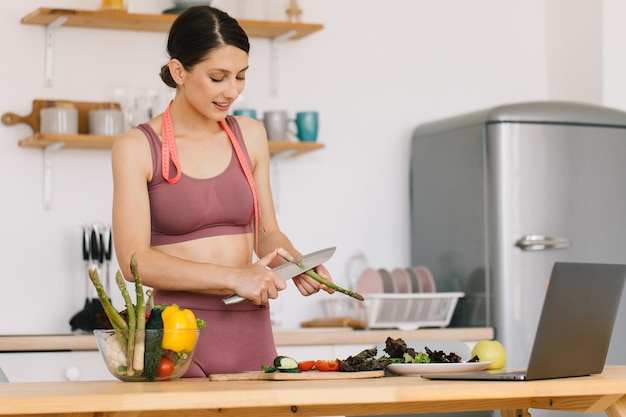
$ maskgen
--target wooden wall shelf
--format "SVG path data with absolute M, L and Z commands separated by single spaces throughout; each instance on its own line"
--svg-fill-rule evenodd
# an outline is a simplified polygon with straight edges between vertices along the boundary
M 109 149 L 111 149 L 114 140 L 114 136 L 101 136 L 85 134 L 68 135 L 56 134 L 47 134 L 35 133 L 34 136 L 29 137 L 19 141 L 19 146 L 24 147 L 30 147 L 45 148 L 57 143 L 62 144 L 63 148 Z
M 51 8 L 40 8 L 21 18 L 21 22 L 25 24 L 49 25 L 61 17 L 68 18 L 62 25 L 73 27 L 96 28 L 105 29 L 151 31 L 168 32 L 177 15 L 173 14 L 142 14 L 113 11 L 98 11 Z M 324 25 L 318 24 L 294 23 L 290 22 L 264 21 L 238 19 L 239 23 L 250 37 L 268 38 L 272 39 L 277 38 L 290 34 L 289 39 L 299 39 L 322 29 Z
M 177 14 L 147 14 L 129 13 L 120 11 L 83 10 L 51 8 L 39 8 L 20 19 L 22 24 L 33 24 L 46 26 L 45 72 L 45 85 L 49 87 L 53 82 L 53 69 L 52 58 L 54 54 L 55 33 L 58 28 L 64 26 L 99 29 L 149 31 L 168 32 Z M 278 89 L 278 84 L 276 72 L 278 56 L 278 44 L 284 41 L 300 39 L 324 28 L 322 24 L 295 23 L 289 22 L 249 20 L 242 19 L 238 21 L 249 37 L 266 38 L 271 39 L 271 52 L 270 56 L 272 72 L 270 83 L 272 93 L 276 96 Z
M 271 156 L 286 152 L 293 152 L 293 156 L 308 152 L 323 148 L 324 144 L 319 143 L 315 142 L 302 142 L 280 141 L 269 141 L 269 148 Z
M 177 15 L 173 14 L 142 14 L 113 11 L 85 10 L 50 8 L 39 8 L 20 19 L 22 24 L 44 25 L 45 27 L 44 86 L 51 87 L 53 82 L 53 64 L 55 33 L 62 26 L 93 29 L 128 30 L 143 31 L 168 32 Z M 20 141 L 19 145 L 23 147 L 38 147 L 43 149 L 44 167 L 44 208 L 50 208 L 51 186 L 52 156 L 57 150 L 65 148 L 111 149 L 114 137 L 83 134 L 73 135 L 54 135 L 38 133 L 34 127 L 36 134 Z M 278 56 L 278 45 L 285 41 L 300 39 L 324 28 L 322 24 L 313 24 L 237 19 L 249 37 L 265 38 L 270 39 L 271 45 L 270 59 L 271 63 L 271 78 L 270 83 L 272 94 L 277 95 L 278 76 L 276 72 Z M 322 148 L 324 144 L 283 141 L 269 141 L 270 156 L 281 154 L 292 156 Z M 38 123 L 38 119 L 32 123 Z
M 34 136 L 26 138 L 20 141 L 18 146 L 27 147 L 47 148 L 52 145 L 59 144 L 64 148 L 99 149 L 111 149 L 114 140 L 114 136 L 101 136 L 85 134 L 71 135 L 43 134 L 37 132 Z M 269 140 L 270 155 L 275 155 L 286 152 L 292 152 L 297 155 L 323 148 L 323 144 L 315 142 L 270 141 Z

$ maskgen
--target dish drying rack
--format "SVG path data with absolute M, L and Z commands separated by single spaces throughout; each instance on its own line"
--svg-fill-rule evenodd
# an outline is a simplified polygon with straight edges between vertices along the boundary
M 462 292 L 434 292 L 432 293 L 379 293 L 363 294 L 366 300 L 362 301 L 351 299 L 329 299 L 321 300 L 325 315 L 331 317 L 351 316 L 365 321 L 369 329 L 396 328 L 405 331 L 428 327 L 447 327 L 450 323 L 459 299 L 466 295 Z

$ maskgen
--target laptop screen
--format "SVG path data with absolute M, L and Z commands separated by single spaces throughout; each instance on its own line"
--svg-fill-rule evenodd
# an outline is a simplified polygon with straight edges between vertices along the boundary
M 538 379 L 585 375 L 601 373 L 604 366 L 623 289 L 626 273 L 626 266 L 622 265 L 556 262 L 553 268 L 528 365 L 527 379 Z

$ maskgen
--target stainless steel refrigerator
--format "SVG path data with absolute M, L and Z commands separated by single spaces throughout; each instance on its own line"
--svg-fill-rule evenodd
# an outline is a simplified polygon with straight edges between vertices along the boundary
M 414 130 L 411 145 L 410 184 L 412 264 L 430 267 L 440 291 L 463 291 L 467 295 L 459 302 L 451 326 L 494 326 L 496 338 L 504 344 L 508 354 L 507 366 L 522 367 L 527 364 L 550 272 L 555 261 L 626 263 L 626 112 L 580 103 L 556 102 L 534 102 L 504 105 L 421 125 Z M 626 296 L 622 295 L 622 300 L 607 360 L 608 364 L 626 364 Z M 533 415 L 555 416 L 554 412 L 533 410 Z

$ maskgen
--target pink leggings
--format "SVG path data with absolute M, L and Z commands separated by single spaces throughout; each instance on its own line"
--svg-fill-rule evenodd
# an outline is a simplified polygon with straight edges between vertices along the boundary
M 260 371 L 263 365 L 272 365 L 273 361 L 277 354 L 274 342 L 269 312 L 269 307 L 262 308 L 247 302 L 226 306 L 219 297 L 183 292 L 174 292 L 154 290 L 155 304 L 176 304 L 183 308 L 191 309 L 197 317 L 202 319 L 206 322 L 206 326 L 200 333 L 199 339 L 195 349 L 191 366 L 183 377 L 206 377 L 211 374 L 228 373 L 236 373 L 248 371 Z

